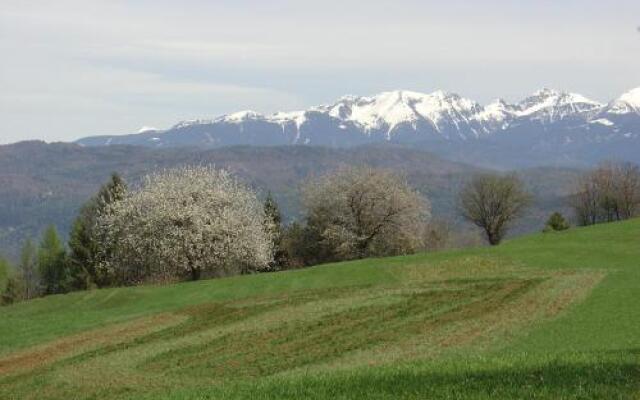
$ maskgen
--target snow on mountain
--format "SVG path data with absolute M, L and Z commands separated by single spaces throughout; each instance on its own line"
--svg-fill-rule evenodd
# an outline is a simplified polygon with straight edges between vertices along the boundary
M 622 95 L 617 99 L 612 102 L 609 106 L 607 112 L 614 114 L 624 114 L 633 113 L 640 114 L 640 87 L 639 87 L 627 92 Z
M 578 94 L 566 92 L 562 92 L 546 88 L 536 92 L 517 104 L 516 116 L 520 118 L 526 117 L 532 120 L 548 122 L 552 122 L 570 117 L 575 117 L 586 116 L 602 108 L 604 105 Z
M 482 107 L 474 101 L 463 98 L 456 94 L 439 91 L 429 94 L 401 90 L 385 92 L 369 97 L 345 96 L 332 105 L 318 107 L 318 110 L 326 112 L 332 117 L 342 121 L 352 123 L 367 132 L 378 130 L 384 130 L 388 138 L 391 136 L 394 129 L 400 125 L 407 124 L 415 130 L 418 122 L 425 122 L 434 128 L 437 132 L 441 132 L 445 127 L 452 124 L 456 126 L 467 125 L 474 114 L 480 111 Z
M 485 132 L 489 132 L 506 129 L 517 114 L 517 110 L 515 106 L 507 103 L 502 99 L 497 99 L 483 108 L 482 111 L 478 112 L 474 117 L 484 128 Z
M 341 98 L 338 102 L 328 108 L 329 115 L 346 122 L 351 122 L 361 127 L 367 132 L 377 129 L 386 129 L 388 133 L 397 125 L 403 123 L 415 123 L 420 117 L 418 113 L 412 106 L 416 101 L 419 101 L 419 94 L 410 92 L 395 91 L 393 92 L 384 92 L 378 95 L 370 97 L 357 97 L 349 96 Z
M 149 132 L 158 131 L 158 129 L 154 127 L 147 126 L 143 126 L 143 127 L 139 129 L 137 133 L 142 133 Z
M 600 124 L 606 126 L 613 126 L 614 124 L 613 122 L 605 118 L 600 118 L 589 121 L 589 123 L 594 124 Z
M 303 123 L 307 121 L 306 112 L 304 111 L 295 111 L 291 112 L 279 112 L 272 115 L 267 118 L 267 120 L 281 125 L 294 124 L 298 130 Z
M 225 115 L 215 120 L 216 122 L 239 123 L 250 120 L 264 119 L 264 115 L 254 111 L 250 110 L 244 110 L 246 111 L 241 111 L 230 114 Z
M 332 104 L 322 105 L 299 111 L 282 112 L 266 115 L 253 111 L 241 111 L 210 119 L 183 121 L 166 130 L 146 128 L 139 134 L 85 138 L 77 142 L 85 145 L 134 144 L 152 146 L 192 146 L 217 147 L 233 145 L 269 145 L 308 144 L 335 147 L 346 147 L 383 141 L 434 146 L 438 143 L 467 141 L 494 137 L 500 141 L 546 147 L 560 145 L 576 146 L 580 143 L 608 143 L 640 136 L 640 87 L 628 92 L 606 105 L 577 94 L 545 88 L 537 91 L 521 101 L 513 103 L 500 99 L 484 105 L 454 93 L 439 91 L 429 93 L 401 90 L 383 92 L 372 96 L 344 96 Z

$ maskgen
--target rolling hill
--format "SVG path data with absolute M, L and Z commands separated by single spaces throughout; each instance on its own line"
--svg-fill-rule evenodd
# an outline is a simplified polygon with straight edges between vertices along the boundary
M 548 399 L 631 399 L 640 396 L 640 309 L 638 305 L 640 219 L 549 234 L 537 234 L 511 240 L 496 248 L 483 248 L 318 266 L 302 270 L 170 285 L 111 289 L 52 296 L 0 309 L 0 397 L 4 399 L 142 399 L 361 399 L 502 399 L 525 398 Z

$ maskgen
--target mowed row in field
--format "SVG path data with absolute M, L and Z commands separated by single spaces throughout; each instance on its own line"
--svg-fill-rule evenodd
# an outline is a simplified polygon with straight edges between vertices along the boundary
M 0 309 L 0 398 L 39 399 L 96 398 L 105 399 L 142 398 L 451 398 L 640 398 L 640 220 L 546 234 L 539 234 L 512 240 L 498 247 L 349 262 L 294 271 L 172 285 L 100 290 L 49 297 Z

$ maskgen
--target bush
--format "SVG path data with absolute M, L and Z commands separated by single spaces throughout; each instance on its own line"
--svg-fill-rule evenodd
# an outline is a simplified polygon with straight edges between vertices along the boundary
M 555 211 L 549 218 L 545 226 L 544 232 L 555 231 L 561 231 L 566 230 L 570 228 L 569 224 L 561 213 Z
M 9 305 L 14 303 L 25 299 L 25 292 L 24 283 L 19 276 L 13 276 L 8 278 L 5 289 L 0 297 L 0 303 L 3 305 Z

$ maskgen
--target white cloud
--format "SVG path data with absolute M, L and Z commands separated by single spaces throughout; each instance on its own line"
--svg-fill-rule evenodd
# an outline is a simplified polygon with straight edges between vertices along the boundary
M 348 92 L 370 94 L 382 89 L 403 88 L 426 90 L 443 88 L 484 100 L 500 95 L 515 96 L 545 85 L 571 89 L 604 100 L 640 82 L 640 41 L 634 31 L 640 10 L 638 1 L 620 1 L 614 8 L 595 0 L 526 4 L 493 0 L 484 2 L 450 1 L 336 1 L 311 2 L 286 0 L 258 1 L 247 0 L 227 1 L 76 0 L 40 1 L 4 0 L 0 5 L 0 91 L 1 143 L 27 138 L 70 139 L 91 133 L 135 131 L 144 124 L 167 126 L 182 118 L 208 117 L 238 109 L 255 108 L 262 112 L 301 107 L 327 101 Z

